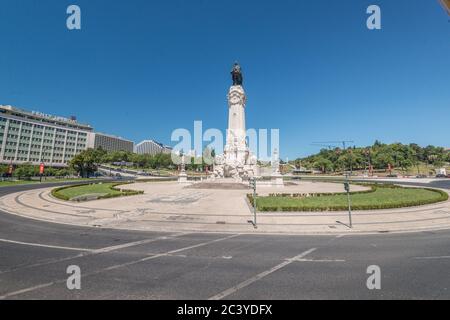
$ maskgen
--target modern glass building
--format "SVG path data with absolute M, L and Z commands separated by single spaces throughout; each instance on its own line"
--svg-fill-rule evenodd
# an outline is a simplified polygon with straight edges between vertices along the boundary
M 70 119 L 44 114 L 37 112 L 31 112 L 8 106 L 0 105 L 0 163 L 15 164 L 31 163 L 37 165 L 43 163 L 48 166 L 57 167 L 64 167 L 75 155 L 88 148 L 88 136 L 93 130 L 91 126 L 79 123 L 74 119 Z

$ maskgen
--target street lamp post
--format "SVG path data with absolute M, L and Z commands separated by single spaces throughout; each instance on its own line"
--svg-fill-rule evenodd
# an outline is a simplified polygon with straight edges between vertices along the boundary
M 350 184 L 348 179 L 348 175 L 346 175 L 345 189 L 347 193 L 348 205 L 349 211 L 348 209 L 349 215 L 349 226 L 352 230 L 353 227 L 352 218 L 352 205 L 350 193 Z
M 249 222 L 253 224 L 253 225 L 255 229 L 259 228 L 257 226 L 257 185 L 256 178 L 250 178 L 249 180 L 250 188 L 254 189 L 253 190 L 253 206 L 254 220 Z
M 344 185 L 345 189 L 347 193 L 348 206 L 349 210 L 349 223 L 348 227 L 353 229 L 352 216 L 352 207 L 350 187 L 350 183 L 349 174 L 346 168 L 346 162 L 344 157 L 343 166 L 343 175 L 345 176 Z M 347 152 L 351 154 L 350 159 L 350 172 L 352 175 L 353 169 L 352 156 L 351 151 L 347 150 L 347 143 L 354 143 L 354 141 L 333 141 L 329 142 L 315 143 L 313 144 L 315 145 L 325 146 L 325 144 L 342 144 L 343 148 L 342 153 L 345 155 Z M 336 150 L 337 156 L 341 153 L 339 149 Z M 337 220 L 338 223 L 343 224 L 342 222 L 338 221 Z M 331 145 L 328 145 L 331 151 Z

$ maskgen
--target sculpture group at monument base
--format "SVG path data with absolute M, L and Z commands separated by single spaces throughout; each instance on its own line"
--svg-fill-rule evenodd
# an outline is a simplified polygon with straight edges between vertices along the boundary
M 258 169 L 256 156 L 253 155 L 248 147 L 246 138 L 246 131 L 245 110 L 247 98 L 240 81 L 238 85 L 234 82 L 230 88 L 228 94 L 229 120 L 228 124 L 226 145 L 224 149 L 224 154 L 216 157 L 214 168 L 214 178 L 231 178 L 237 181 L 243 181 L 255 177 L 259 174 Z M 240 67 L 236 69 L 240 71 Z

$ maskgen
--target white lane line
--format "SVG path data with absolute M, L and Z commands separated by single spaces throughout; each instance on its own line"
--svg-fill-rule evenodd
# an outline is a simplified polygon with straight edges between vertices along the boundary
M 151 239 L 144 240 L 128 243 L 121 245 L 113 246 L 100 249 L 84 250 L 84 252 L 77 255 L 58 259 L 53 259 L 48 261 L 42 262 L 38 262 L 33 264 L 21 266 L 4 271 L 0 271 L 0 275 L 2 274 L 14 272 L 18 270 L 28 269 L 56 263 L 62 262 L 95 255 L 112 252 L 121 249 L 139 245 L 146 244 L 162 240 L 168 240 L 183 236 L 188 235 L 188 233 L 180 233 L 167 236 L 159 237 Z
M 220 293 L 208 299 L 209 300 L 221 300 L 226 297 L 242 289 L 263 278 L 289 265 L 295 261 L 303 258 L 317 250 L 316 248 L 311 248 L 313 249 L 308 250 L 297 256 L 287 260 L 280 264 L 253 277 L 239 284 Z
M 179 233 L 181 234 L 177 234 L 170 236 L 165 236 L 152 239 L 150 239 L 142 240 L 115 246 L 108 247 L 100 249 L 95 250 L 92 252 L 96 254 L 107 253 L 113 251 L 115 251 L 127 248 L 144 244 L 146 244 L 160 240 L 167 240 L 171 239 L 175 237 L 179 237 L 184 236 L 189 234 L 187 233 Z
M 209 245 L 215 243 L 231 239 L 240 236 L 240 234 L 237 234 L 233 235 L 218 239 L 183 248 L 170 251 L 167 252 L 154 255 L 141 259 L 122 264 L 112 266 L 92 273 L 87 275 L 91 275 L 99 273 L 106 271 L 109 271 L 124 267 L 126 267 L 158 258 L 163 257 L 172 256 L 178 253 L 189 250 Z
M 331 260 L 326 260 L 328 259 L 323 260 L 305 259 L 295 259 L 297 260 L 293 260 L 293 262 L 310 262 L 327 263 L 342 262 L 346 262 L 346 260 L 341 260 L 337 259 Z
M 54 282 L 50 282 L 50 283 L 43 284 L 28 288 L 6 294 L 2 296 L 0 296 L 0 300 L 3 300 L 10 297 L 26 293 L 32 291 L 48 287 L 53 286 L 51 285 L 55 284 Z
M 147 257 L 142 259 L 136 260 L 126 263 L 115 265 L 85 274 L 82 274 L 82 277 L 86 277 L 102 273 L 102 272 L 115 270 L 121 268 L 126 267 L 144 262 L 158 258 L 167 256 L 179 253 L 185 251 L 205 246 L 237 237 L 241 234 L 235 234 L 226 237 L 205 242 L 199 244 L 181 248 L 152 256 Z M 14 296 L 33 291 L 43 288 L 49 287 L 53 285 L 66 282 L 66 278 L 62 280 L 57 280 L 53 282 L 39 285 L 13 292 L 4 294 L 5 295 L 0 296 L 0 300 L 3 300 L 9 297 Z
M 49 245 L 36 243 L 32 243 L 17 241 L 5 239 L 0 239 L 0 242 L 6 243 L 17 244 L 27 246 L 40 247 L 56 249 L 68 250 L 73 251 L 77 251 L 94 252 L 95 250 L 96 249 L 82 248 L 71 247 L 59 246 Z
M 434 257 L 416 257 L 413 259 L 420 260 L 439 260 L 450 259 L 450 256 L 436 256 Z

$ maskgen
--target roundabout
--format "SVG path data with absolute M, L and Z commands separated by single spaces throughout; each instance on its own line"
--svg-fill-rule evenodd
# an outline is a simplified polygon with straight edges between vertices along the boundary
M 145 194 L 141 196 L 114 199 L 116 208 L 107 206 L 103 200 L 83 203 L 65 203 L 51 198 L 47 195 L 54 186 L 19 186 L 0 190 L 2 201 L 0 213 L 0 299 L 195 299 L 232 300 L 264 299 L 448 299 L 450 283 L 448 272 L 450 265 L 450 232 L 446 230 L 402 233 L 354 234 L 347 231 L 334 233 L 307 235 L 269 234 L 256 233 L 247 226 L 241 225 L 245 232 L 231 232 L 213 233 L 196 231 L 172 232 L 128 230 L 108 227 L 97 228 L 81 226 L 97 215 L 124 214 L 120 203 L 144 203 Z M 27 201 L 36 197 L 41 200 L 48 219 L 60 220 L 63 215 L 72 224 L 76 218 L 79 225 L 56 223 L 29 218 L 33 213 Z M 71 291 L 66 288 L 66 268 L 72 265 L 78 265 L 82 272 L 82 290 Z M 382 273 L 382 290 L 371 291 L 366 288 L 367 268 L 372 265 L 380 266 Z M 5 212 L 4 203 L 14 199 L 25 205 L 27 218 Z M 405 210 L 411 215 L 435 217 L 438 208 L 423 207 Z M 193 201 L 196 197 L 187 197 L 185 193 L 194 191 L 180 190 L 180 206 Z M 163 203 L 168 198 L 162 193 L 146 200 Z M 449 184 L 429 185 L 449 189 Z M 71 206 L 76 208 L 75 216 L 67 209 Z M 390 212 L 383 212 L 385 216 L 390 216 Z
M 232 184 L 198 184 L 190 186 L 184 186 L 174 182 L 138 182 L 122 186 L 128 193 L 135 192 L 133 196 L 82 202 L 66 201 L 58 199 L 51 193 L 54 188 L 38 188 L 25 192 L 13 193 L 0 198 L 0 204 L 3 211 L 11 214 L 33 219 L 72 225 L 145 231 L 172 232 L 240 233 L 257 234 L 325 235 L 330 234 L 366 234 L 426 231 L 450 229 L 450 202 L 446 201 L 423 206 L 375 210 L 353 211 L 354 229 L 349 229 L 346 225 L 348 211 L 300 212 L 291 209 L 286 212 L 274 212 L 276 208 L 257 213 L 258 230 L 248 223 L 253 217 L 253 209 L 250 202 L 247 198 L 250 190 L 242 186 L 238 188 Z M 343 190 L 342 185 L 337 183 L 303 181 L 299 183 L 290 183 L 283 188 L 269 187 L 259 188 L 258 193 L 261 201 L 283 202 L 308 201 L 316 199 L 326 202 L 327 197 L 315 197 L 316 194 L 337 194 L 328 201 L 336 201 Z M 370 192 L 370 186 L 352 185 L 356 205 L 358 196 Z M 308 194 L 305 199 L 285 198 L 285 194 Z M 393 189 L 384 191 L 384 193 L 393 193 Z M 404 189 L 414 191 L 420 189 Z

